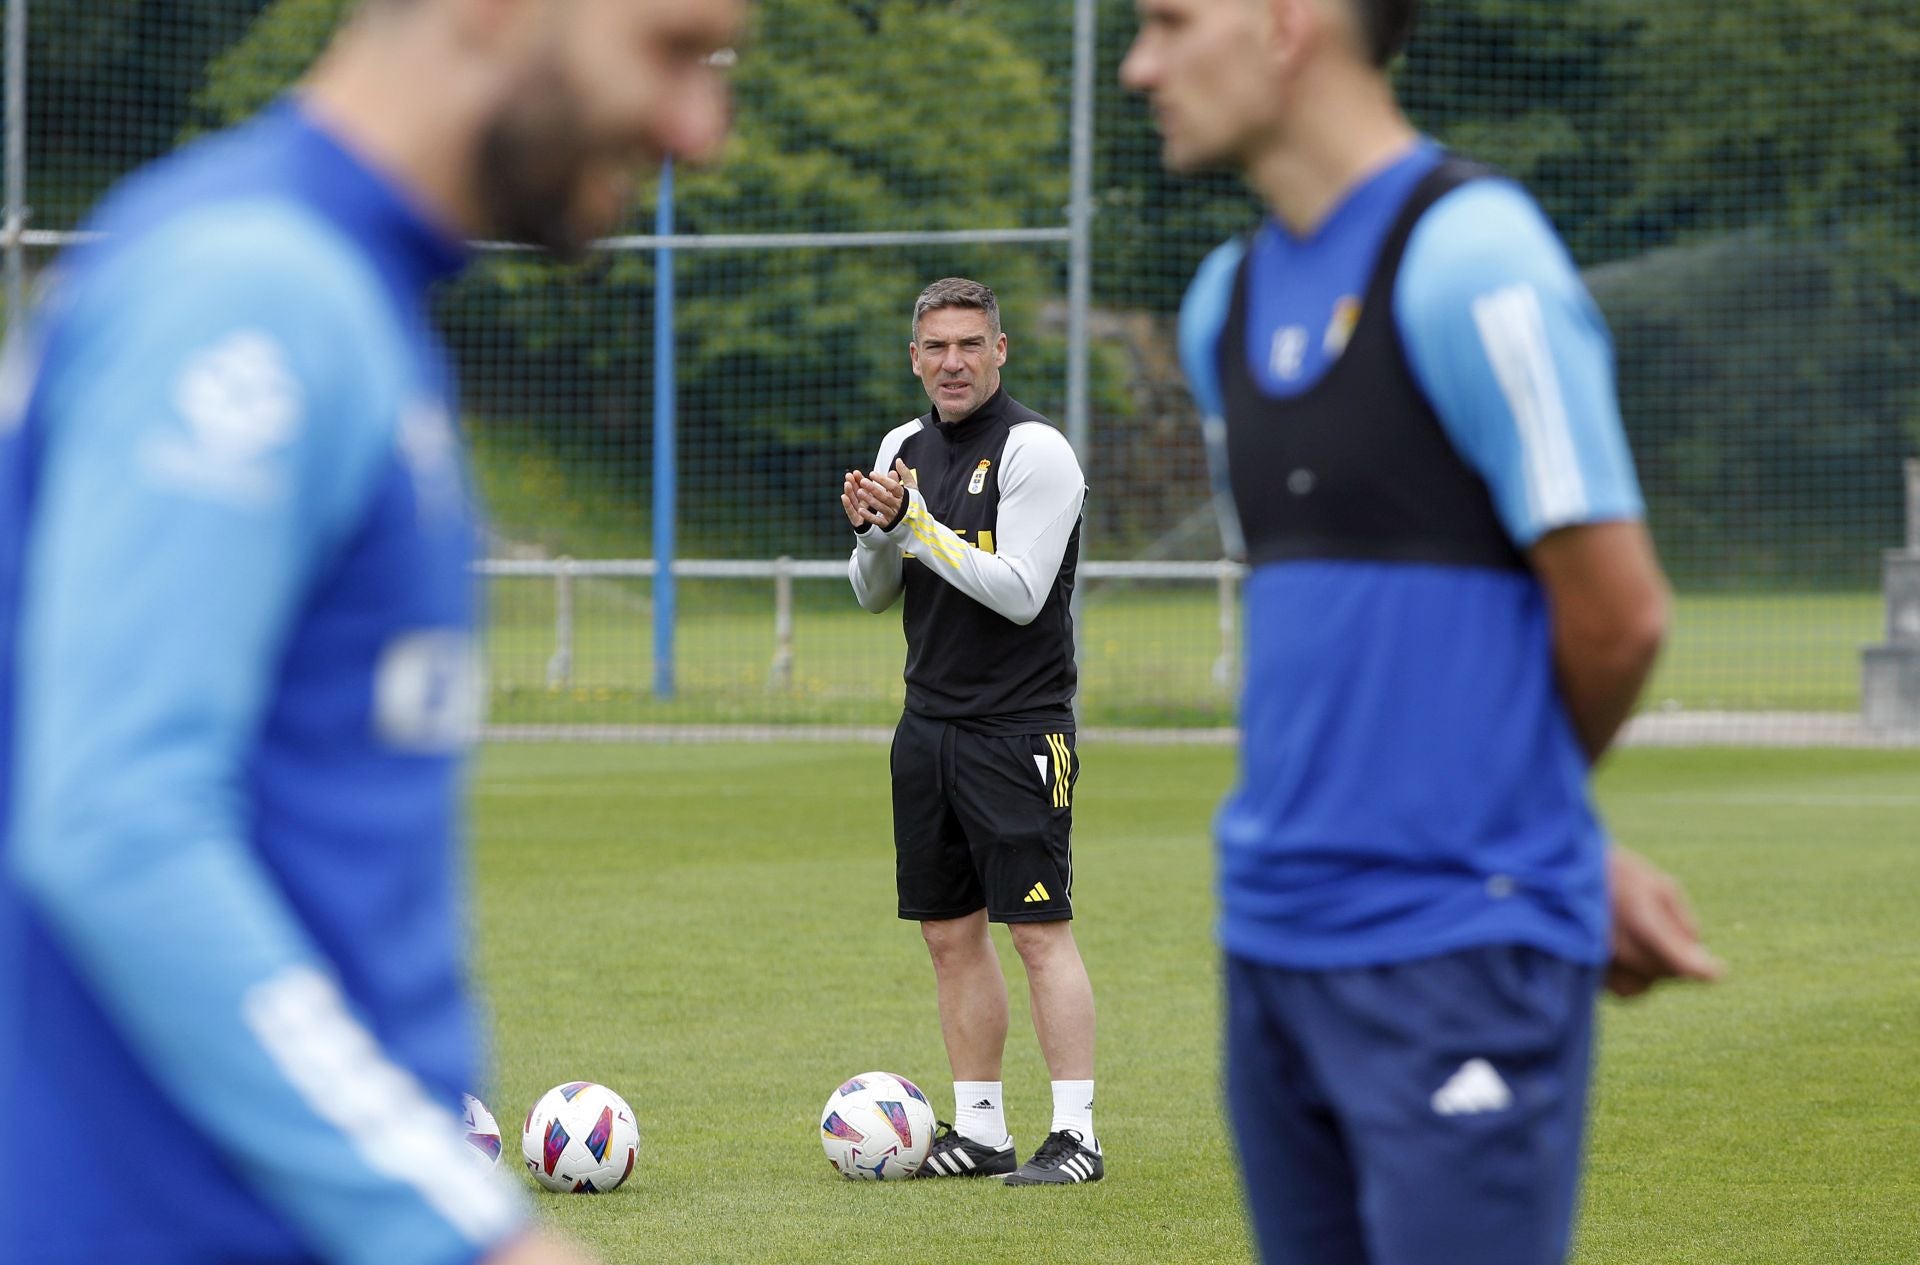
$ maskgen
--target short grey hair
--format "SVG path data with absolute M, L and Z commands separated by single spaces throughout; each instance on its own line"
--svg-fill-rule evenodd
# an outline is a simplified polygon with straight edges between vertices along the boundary
M 928 312 L 951 307 L 969 308 L 985 312 L 989 322 L 990 338 L 997 339 L 1001 331 L 998 303 L 993 290 L 984 284 L 962 277 L 947 277 L 932 283 L 919 296 L 914 306 L 911 337 L 917 342 L 922 317 Z

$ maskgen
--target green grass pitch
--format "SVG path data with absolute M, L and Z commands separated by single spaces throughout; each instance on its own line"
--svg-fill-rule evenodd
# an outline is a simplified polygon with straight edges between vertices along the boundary
M 493 581 L 490 657 L 493 720 L 510 723 L 888 723 L 898 714 L 904 646 L 898 609 L 876 616 L 859 610 L 842 581 L 797 583 L 791 682 L 778 689 L 770 685 L 774 638 L 772 585 L 764 582 L 691 581 L 681 584 L 676 699 L 662 702 L 651 697 L 651 608 L 645 583 L 599 580 L 576 590 L 573 680 L 567 688 L 548 690 L 547 667 L 555 646 L 552 581 L 512 578 Z M 1681 594 L 1668 644 L 1645 704 L 1703 710 L 1858 711 L 1861 647 L 1883 638 L 1884 604 L 1878 593 Z M 1218 600 L 1209 585 L 1115 585 L 1090 585 L 1082 614 L 1081 694 L 1085 724 L 1226 726 L 1232 719 L 1232 689 L 1212 672 L 1223 648 Z
M 818 1109 L 843 1076 L 882 1067 L 919 1080 L 945 1115 L 952 1090 L 937 1030 L 930 968 L 914 927 L 893 919 L 884 748 L 788 746 L 494 746 L 484 753 L 475 793 L 478 958 L 497 1033 L 495 1083 L 486 1090 L 516 1156 L 519 1119 L 539 1092 L 568 1078 L 602 1079 L 628 1096 L 643 1127 L 642 1159 L 625 1188 L 601 1198 L 535 1195 L 541 1214 L 617 1262 L 1014 1261 L 1207 1262 L 1251 1259 L 1217 1088 L 1217 971 L 1210 940 L 1208 813 L 1233 771 L 1227 750 L 1090 746 L 1078 795 L 1076 927 L 1100 1003 L 1098 1125 L 1111 1162 L 1106 1183 L 1062 1190 L 1009 1190 L 987 1182 L 849 1183 L 830 1172 L 815 1136 Z M 1622 752 L 1601 777 L 1601 798 L 1616 834 L 1682 875 L 1732 976 L 1714 989 L 1672 988 L 1637 1004 L 1604 1006 L 1579 1265 L 1910 1264 L 1920 1258 L 1920 916 L 1920 753 L 1661 751 Z M 1016 958 L 1000 939 L 1016 1012 L 1006 1069 L 1010 1119 L 1023 1152 L 1043 1135 L 1050 1107 Z

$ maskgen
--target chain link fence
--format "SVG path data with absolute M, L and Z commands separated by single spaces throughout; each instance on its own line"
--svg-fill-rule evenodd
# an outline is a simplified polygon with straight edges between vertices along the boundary
M 674 175 L 669 225 L 653 197 L 630 232 L 573 270 L 493 251 L 441 298 L 441 324 L 462 366 L 465 418 L 492 519 L 492 716 L 502 726 L 883 725 L 898 711 L 902 647 L 897 618 L 861 613 L 840 577 L 847 533 L 835 499 L 842 470 L 869 462 L 884 432 L 927 407 L 905 357 L 912 298 L 934 277 L 969 274 L 998 290 L 1011 340 L 1008 390 L 1069 427 L 1090 480 L 1081 617 L 1084 719 L 1092 725 L 1217 728 L 1232 723 L 1237 572 L 1219 563 L 1195 421 L 1174 354 L 1173 317 L 1191 270 L 1211 246 L 1253 224 L 1258 210 L 1235 181 L 1165 176 L 1147 114 L 1114 80 L 1134 23 L 1130 0 L 761 0 L 735 72 L 739 128 L 719 166 Z M 1733 741 L 1874 740 L 1861 724 L 1863 650 L 1903 636 L 1882 592 L 1886 553 L 1904 542 L 1903 460 L 1920 454 L 1920 15 L 1908 0 L 1758 0 L 1732 9 L 1703 0 L 1430 0 L 1398 81 L 1417 124 L 1528 182 L 1564 232 L 1615 332 L 1624 408 L 1660 549 L 1679 591 L 1676 628 L 1640 732 Z M 343 0 L 9 0 L 8 281 L 27 286 L 112 179 L 284 91 L 352 7 Z M 659 300 L 669 259 L 674 310 L 663 327 Z

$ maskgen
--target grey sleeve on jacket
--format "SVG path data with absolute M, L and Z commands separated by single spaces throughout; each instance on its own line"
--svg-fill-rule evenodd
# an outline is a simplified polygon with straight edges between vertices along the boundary
M 872 527 L 856 531 L 856 544 L 849 561 L 849 578 L 859 604 L 869 612 L 878 613 L 887 610 L 899 596 L 903 588 L 901 540 L 904 536 L 905 518 L 891 534 Z M 919 429 L 921 423 L 917 419 L 892 430 L 884 439 L 869 473 L 885 471 L 891 467 L 905 439 Z

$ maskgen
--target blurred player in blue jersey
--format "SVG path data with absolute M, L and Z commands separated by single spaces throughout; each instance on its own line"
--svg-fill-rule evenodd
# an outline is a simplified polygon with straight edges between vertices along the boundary
M 476 540 L 449 366 L 428 322 L 428 290 L 464 264 L 463 237 L 507 236 L 570 252 L 619 223 L 631 186 L 664 155 L 711 152 L 725 133 L 726 92 L 708 56 L 734 37 L 741 0 L 368 0 L 301 88 L 251 123 L 155 165 L 121 185 L 88 225 L 101 236 L 63 259 L 0 374 L 0 1016 L 0 1119 L 33 1170 L 0 1184 L 0 1263 L 128 1261 L 151 1265 L 329 1261 L 387 1265 L 578 1261 L 575 1251 L 529 1229 L 511 1184 L 481 1173 L 456 1129 L 459 1094 L 477 1083 L 480 1042 L 465 994 L 457 791 L 479 693 L 471 564 Z
M 1151 100 L 1169 167 L 1238 169 L 1270 212 L 1258 229 L 1204 261 L 1181 314 L 1182 359 L 1205 418 L 1224 526 L 1250 565 L 1241 780 L 1217 817 L 1221 937 L 1226 955 L 1228 1090 L 1256 1236 L 1265 1260 L 1323 1265 L 1545 1265 L 1565 1258 L 1577 1192 L 1594 998 L 1603 981 L 1631 994 L 1664 977 L 1716 975 L 1676 884 L 1636 856 L 1611 847 L 1588 799 L 1588 773 L 1628 716 L 1662 641 L 1669 605 L 1616 406 L 1609 335 L 1555 231 L 1522 188 L 1442 150 L 1403 118 L 1384 70 L 1411 28 L 1416 0 L 1140 0 L 1141 29 L 1120 74 Z

